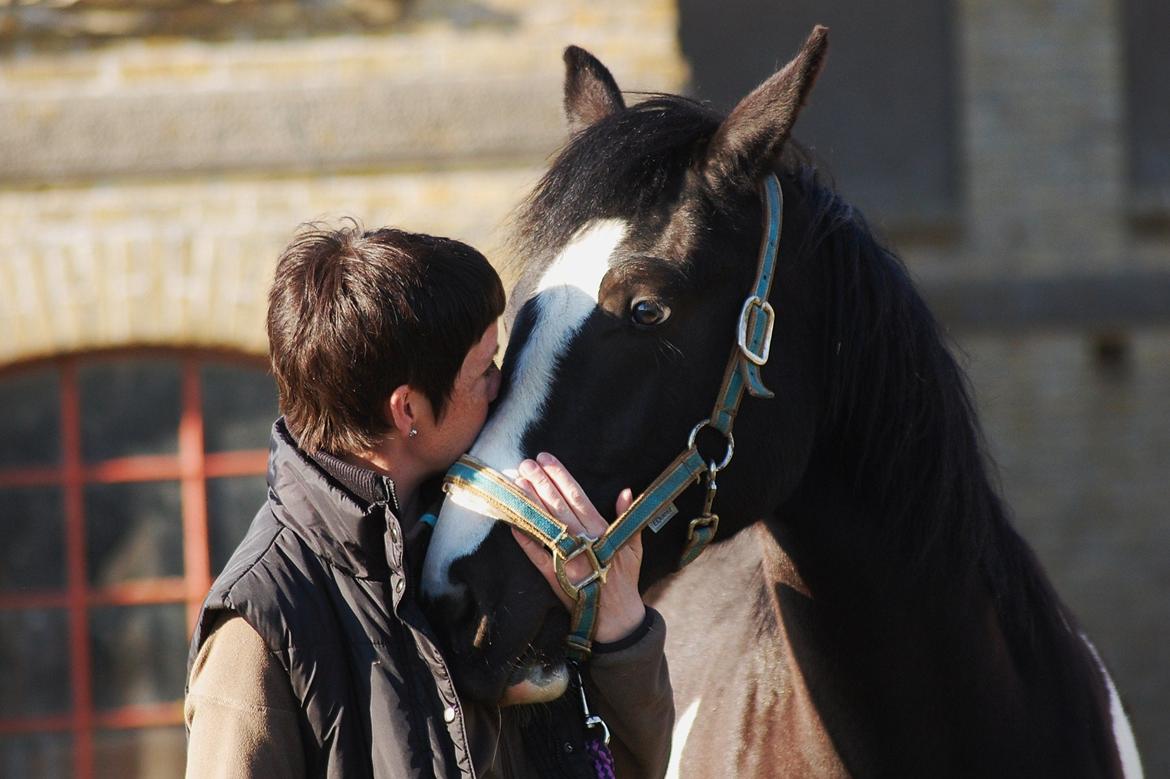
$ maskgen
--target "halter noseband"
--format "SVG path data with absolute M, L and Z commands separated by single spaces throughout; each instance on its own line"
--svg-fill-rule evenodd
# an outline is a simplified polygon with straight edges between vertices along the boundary
M 687 541 L 681 555 L 680 568 L 694 561 L 716 535 L 719 519 L 712 510 L 717 489 L 716 474 L 730 463 L 734 452 L 733 424 L 745 390 L 755 397 L 770 398 L 774 395 L 764 384 L 759 370 L 769 358 L 775 314 L 768 300 L 772 284 L 782 224 L 783 199 L 779 180 L 770 173 L 761 184 L 765 208 L 765 227 L 754 286 L 744 302 L 736 327 L 736 341 L 711 415 L 691 429 L 686 448 L 599 538 L 571 534 L 566 526 L 539 507 L 508 478 L 467 454 L 461 457 L 446 473 L 444 492 L 466 491 L 489 507 L 494 518 L 512 524 L 550 549 L 559 584 L 575 603 L 567 643 L 569 657 L 582 661 L 589 656 L 596 623 L 601 586 L 605 581 L 608 568 L 619 549 L 647 526 L 656 532 L 677 513 L 673 500 L 705 474 L 706 488 L 703 511 L 688 527 Z M 724 436 L 727 446 L 723 460 L 705 462 L 696 445 L 696 437 L 703 427 L 710 427 Z M 572 581 L 565 568 L 569 561 L 584 555 L 592 569 L 582 580 Z

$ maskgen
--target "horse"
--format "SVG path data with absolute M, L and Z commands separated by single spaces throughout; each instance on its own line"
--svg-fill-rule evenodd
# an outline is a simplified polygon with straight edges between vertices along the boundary
M 826 58 L 827 30 L 817 27 L 793 59 L 723 116 L 685 97 L 657 94 L 629 107 L 606 66 L 579 47 L 566 49 L 565 109 L 572 135 L 516 215 L 517 277 L 507 316 L 513 321 L 503 366 L 504 388 L 470 454 L 511 478 L 521 460 L 543 450 L 557 454 L 598 507 L 611 506 L 622 487 L 646 488 L 693 436 L 705 459 L 735 458 L 718 473 L 718 540 L 692 567 L 677 572 L 688 533 L 686 518 L 700 515 L 704 491 L 690 488 L 674 501 L 679 518 L 645 531 L 641 583 L 666 619 L 677 714 L 671 773 L 682 776 L 1141 776 L 1141 766 L 1131 730 L 1106 668 L 1019 535 L 995 486 L 965 376 L 902 262 L 874 236 L 862 215 L 839 196 L 790 133 Z M 474 503 L 447 497 L 424 562 L 422 587 L 461 694 L 490 703 L 526 679 L 551 698 L 564 689 L 567 615 L 511 537 L 508 526 Z M 745 397 L 734 420 L 733 440 L 703 427 L 735 341 L 765 228 L 760 182 L 773 174 L 781 185 L 783 226 L 770 302 L 770 353 L 760 376 L 770 390 Z

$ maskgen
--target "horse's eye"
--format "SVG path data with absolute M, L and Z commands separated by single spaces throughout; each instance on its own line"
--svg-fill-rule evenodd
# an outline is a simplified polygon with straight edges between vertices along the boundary
M 664 323 L 670 315 L 670 309 L 659 301 L 651 298 L 644 298 L 633 302 L 631 309 L 631 318 L 635 324 L 643 326 L 655 326 Z

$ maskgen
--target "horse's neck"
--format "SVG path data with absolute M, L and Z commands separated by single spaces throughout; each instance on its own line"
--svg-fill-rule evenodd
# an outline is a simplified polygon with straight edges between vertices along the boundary
M 891 767 L 917 769 L 918 776 L 947 763 L 938 753 L 948 746 L 931 743 L 929 735 L 937 731 L 953 680 L 940 678 L 938 666 L 953 664 L 962 653 L 955 639 L 942 643 L 936 634 L 952 631 L 908 602 L 883 567 L 894 565 L 889 554 L 861 531 L 842 532 L 840 500 L 826 496 L 818 513 L 806 519 L 824 523 L 815 534 L 793 532 L 806 518 L 756 524 L 712 547 L 690 567 L 654 589 L 651 602 L 662 611 L 668 624 L 667 645 L 682 732 L 675 733 L 693 776 L 866 776 L 890 774 Z
M 967 682 L 966 675 L 1000 678 L 1006 688 L 1014 687 L 1011 662 L 991 596 L 976 565 L 957 566 L 947 587 L 935 586 L 920 575 L 921 564 L 879 518 L 867 515 L 867 508 L 840 485 L 827 485 L 822 493 L 789 508 L 793 513 L 765 523 L 761 541 L 765 576 L 774 586 L 776 610 L 811 659 L 841 655 L 840 660 L 858 676 L 855 685 L 884 684 L 886 680 L 930 676 L 937 687 L 953 687 L 952 695 Z M 952 676 L 957 655 L 965 658 L 964 668 Z
M 989 601 L 975 593 L 960 603 L 940 604 L 916 591 L 909 566 L 904 577 L 892 569 L 902 564 L 878 536 L 858 531 L 837 534 L 828 528 L 805 535 L 789 526 L 771 522 L 762 540 L 763 569 L 793 660 L 811 694 L 812 707 L 825 723 L 840 760 L 851 775 L 935 775 L 938 770 L 956 768 L 955 756 L 969 745 L 981 744 L 995 752 L 1017 752 L 1019 734 L 997 728 L 1001 719 L 1022 718 L 1019 684 Z M 833 518 L 823 515 L 809 521 L 832 522 Z M 980 765 L 974 754 L 971 765 Z
M 712 777 L 723 776 L 847 776 L 818 713 L 810 690 L 796 662 L 774 595 L 776 584 L 767 549 L 772 537 L 758 524 L 712 546 L 693 565 L 657 585 L 648 595 L 650 602 L 662 612 L 667 622 L 667 651 L 675 693 L 677 722 L 671 763 L 678 763 L 678 776 Z
M 1094 683 L 1085 676 L 1073 677 L 1057 668 L 1068 660 L 1055 652 L 1052 665 L 1019 672 L 989 597 L 977 589 L 965 599 L 937 599 L 922 590 L 910 566 L 859 515 L 850 518 L 843 490 L 821 495 L 814 513 L 759 523 L 712 547 L 690 567 L 654 588 L 652 601 L 666 616 L 668 656 L 675 686 L 678 721 L 675 749 L 680 751 L 684 776 L 937 776 L 1108 775 L 1109 746 L 1096 743 L 1105 732 L 1074 687 L 1087 689 Z
M 762 548 L 764 577 L 775 594 L 775 607 L 793 654 L 844 762 L 856 776 L 896 768 L 900 774 L 926 775 L 965 762 L 977 775 L 1014 775 L 1033 760 L 1036 766 L 1098 764 L 1109 759 L 1106 748 L 1085 742 L 1070 750 L 1066 743 L 1093 721 L 1094 739 L 1101 734 L 1098 672 L 1084 663 L 1086 652 L 1081 638 L 1069 629 L 1055 610 L 1062 608 L 1056 600 L 1041 596 L 1027 602 L 1036 610 L 1031 635 L 1026 641 L 1006 622 L 978 564 L 956 565 L 954 586 L 938 586 L 920 578 L 921 562 L 875 517 L 840 484 L 827 484 L 790 507 L 791 514 L 768 522 Z M 1009 541 L 1019 545 L 1014 587 L 1050 594 L 1043 573 L 1015 535 Z M 907 733 L 921 734 L 908 744 Z

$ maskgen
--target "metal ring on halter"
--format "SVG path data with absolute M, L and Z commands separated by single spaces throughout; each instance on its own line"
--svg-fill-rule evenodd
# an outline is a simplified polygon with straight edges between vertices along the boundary
M 725 469 L 732 459 L 734 452 L 734 437 L 730 431 L 725 432 L 720 431 L 726 440 L 727 448 L 723 460 L 716 466 L 715 470 L 720 470 Z M 700 430 L 705 427 L 711 425 L 711 420 L 707 419 L 702 421 L 695 426 L 690 433 L 688 439 L 688 449 L 694 448 L 697 435 Z

